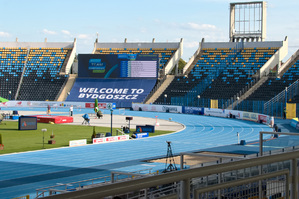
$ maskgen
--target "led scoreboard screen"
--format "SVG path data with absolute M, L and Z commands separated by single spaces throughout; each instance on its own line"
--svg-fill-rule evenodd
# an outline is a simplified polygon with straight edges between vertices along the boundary
M 78 59 L 79 60 L 78 65 L 78 77 L 84 77 L 107 78 L 157 78 L 158 74 L 158 66 L 159 60 L 158 55 L 140 54 L 79 54 Z

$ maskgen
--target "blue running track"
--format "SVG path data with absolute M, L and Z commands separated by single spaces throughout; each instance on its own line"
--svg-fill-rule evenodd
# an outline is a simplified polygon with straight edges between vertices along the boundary
M 218 147 L 226 145 L 236 145 L 237 141 L 237 131 L 240 135 L 240 140 L 252 141 L 259 140 L 259 131 L 271 131 L 273 130 L 265 125 L 252 122 L 233 119 L 193 115 L 176 114 L 168 113 L 140 112 L 126 111 L 126 115 L 146 117 L 163 119 L 167 120 L 172 117 L 172 121 L 184 124 L 186 128 L 179 132 L 171 134 L 143 139 L 103 144 L 80 146 L 38 151 L 4 155 L 0 155 L 0 199 L 8 199 L 29 194 L 31 199 L 36 196 L 36 189 L 56 185 L 59 183 L 67 183 L 105 176 L 109 176 L 111 171 L 121 171 L 128 172 L 143 169 L 163 170 L 166 165 L 159 163 L 152 163 L 144 162 L 144 160 L 165 156 L 167 151 L 167 146 L 166 141 L 171 141 L 173 153 L 198 151 L 210 148 Z M 75 114 L 82 114 L 82 111 L 75 110 Z M 37 111 L 40 110 L 46 111 L 46 109 L 33 109 Z M 57 110 L 61 113 L 62 109 Z M 69 111 L 65 108 L 64 112 Z

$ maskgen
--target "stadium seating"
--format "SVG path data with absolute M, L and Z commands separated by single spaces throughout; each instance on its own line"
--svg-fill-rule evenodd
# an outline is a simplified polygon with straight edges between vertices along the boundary
M 175 104 L 180 101 L 180 104 L 189 105 L 193 105 L 198 99 L 199 94 L 201 99 L 229 99 L 235 95 L 247 85 L 254 81 L 252 76 L 265 64 L 278 49 L 279 48 L 211 48 L 203 48 L 201 56 L 193 68 L 187 76 L 185 81 L 183 77 L 176 77 L 166 90 L 163 92 L 168 95 L 166 100 L 162 94 L 154 103 L 165 103 L 163 102 Z M 183 79 L 183 84 L 179 84 L 179 83 Z
M 40 101 L 47 100 L 54 100 L 58 94 L 66 80 L 69 75 L 59 75 L 63 65 L 71 50 L 67 48 L 31 48 L 29 54 L 25 72 L 24 73 L 22 84 L 18 96 L 18 100 L 36 100 Z
M 220 76 L 214 81 L 212 83 L 200 96 L 204 98 L 221 99 L 228 99 L 232 97 L 249 84 L 254 80 L 253 75 L 257 73 L 257 72 L 271 57 L 275 53 L 277 49 L 269 48 L 255 48 L 251 49 L 245 48 L 238 53 L 233 61 L 225 68 Z
M 224 48 L 213 49 L 207 48 L 202 50 L 202 55 L 188 75 L 183 77 L 179 76 L 176 77 L 164 92 L 167 96 L 166 103 L 171 103 L 171 97 L 182 97 L 192 101 L 194 97 L 201 93 L 201 91 L 205 89 L 205 85 L 209 85 L 212 80 L 217 76 L 218 76 L 229 61 L 234 55 L 234 49 Z M 162 94 L 156 101 L 156 103 L 164 103 L 165 101 L 164 97 Z M 174 103 L 178 99 L 173 99 Z M 183 101 L 180 98 L 179 101 Z
M 175 48 L 97 48 L 95 52 L 95 54 L 158 54 L 160 60 L 159 67 L 161 69 L 163 69 L 168 61 L 170 59 L 177 49 Z
M 263 84 L 253 93 L 247 98 L 242 102 L 240 107 L 246 107 L 247 110 L 252 111 L 255 109 L 251 106 L 246 106 L 243 104 L 251 104 L 255 102 L 249 103 L 247 102 L 250 101 L 267 101 L 271 99 L 278 94 L 283 91 L 289 86 L 299 79 L 299 60 L 298 60 L 279 78 L 275 77 L 273 78 L 269 77 L 269 79 Z M 292 99 L 288 99 L 289 102 L 296 102 L 298 99 L 298 95 L 296 98 L 296 96 Z
M 13 99 L 16 94 L 17 90 L 23 70 L 24 67 L 27 54 L 27 49 L 25 48 L 11 48 L 1 47 L 0 50 L 0 83 L 1 87 L 0 92 L 0 96 L 9 99 Z

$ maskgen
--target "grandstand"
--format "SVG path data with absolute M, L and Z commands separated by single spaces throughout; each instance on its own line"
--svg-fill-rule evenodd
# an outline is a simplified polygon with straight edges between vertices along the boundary
M 99 43 L 97 39 L 94 45 L 93 53 L 88 55 L 79 55 L 79 62 L 78 69 L 79 73 L 74 85 L 70 91 L 70 95 L 66 97 L 66 101 L 87 102 L 94 102 L 94 97 L 98 97 L 103 101 L 110 103 L 116 103 L 117 108 L 130 108 L 133 103 L 143 103 L 148 95 L 159 82 L 163 80 L 165 76 L 173 71 L 173 70 L 178 71 L 178 63 L 183 51 L 183 41 L 181 38 L 180 42 L 161 42 L 157 43 L 153 38 L 153 42 L 142 42 L 130 43 L 126 40 L 122 43 Z M 110 60 L 115 60 L 119 58 L 119 56 L 125 57 L 132 56 L 136 57 L 140 56 L 147 57 L 158 57 L 158 70 L 156 67 L 157 72 L 154 76 L 148 77 L 141 76 L 131 77 L 125 77 L 125 78 L 118 73 L 114 73 L 113 77 L 109 76 L 111 71 L 115 71 L 116 67 L 120 71 L 120 63 L 114 63 L 115 66 L 109 65 L 108 60 L 110 54 Z M 96 92 L 92 93 L 92 97 L 89 97 L 89 93 L 82 91 L 91 88 L 95 88 L 98 90 L 106 90 L 112 87 L 118 91 L 123 90 L 128 90 L 130 93 L 120 93 L 123 94 L 128 94 L 121 100 L 115 100 L 114 97 L 119 98 L 119 96 L 112 95 L 111 93 L 107 93 L 100 95 Z M 89 61 L 85 62 L 81 60 L 102 60 L 107 57 L 107 63 L 105 60 L 103 72 L 94 71 L 86 66 L 89 65 Z M 133 89 L 141 90 L 140 93 L 134 97 L 128 96 L 135 93 L 129 91 Z M 116 57 L 111 58 L 114 54 Z M 140 70 L 142 74 L 142 69 L 140 69 Z
M 286 102 L 293 103 L 298 103 L 298 86 L 294 86 L 299 78 L 299 60 L 298 51 L 291 57 L 280 67 L 282 68 L 277 68 L 271 73 L 267 76 L 266 75 L 264 81 L 261 85 L 251 92 L 247 94 L 245 94 L 246 98 L 241 102 L 238 108 L 241 109 L 245 109 L 249 111 L 255 111 L 254 106 L 259 107 L 258 102 L 260 102 L 260 106 L 259 108 L 260 112 L 264 111 L 263 104 L 269 101 L 273 98 L 277 99 L 274 103 L 279 103 L 279 108 L 275 108 L 276 114 L 271 113 L 276 116 L 280 116 L 283 108 L 283 104 L 288 103 Z M 288 92 L 288 97 L 285 96 L 284 92 Z M 280 93 L 284 94 L 277 100 Z
M 225 155 L 215 155 L 218 161 L 195 165 L 192 169 L 184 168 L 184 161 L 181 155 L 181 171 L 160 175 L 153 175 L 147 178 L 137 173 L 134 180 L 115 184 L 112 174 L 105 186 L 87 185 L 83 187 L 80 180 L 87 177 L 71 173 L 68 177 L 76 175 L 79 182 L 78 193 L 73 189 L 67 190 L 69 183 L 63 184 L 66 190 L 40 190 L 54 194 L 52 198 L 59 198 L 55 191 L 65 194 L 69 197 L 95 198 L 116 195 L 128 196 L 134 194 L 145 198 L 159 188 L 162 193 L 163 186 L 171 184 L 171 193 L 166 189 L 166 198 L 188 198 L 192 195 L 214 198 L 236 198 L 243 194 L 243 198 L 288 198 L 290 193 L 294 199 L 298 197 L 298 168 L 298 147 L 294 137 L 274 139 L 279 134 L 273 134 L 271 127 L 266 128 L 274 135 L 266 141 L 269 145 L 262 149 L 263 137 L 260 133 L 260 144 L 255 140 L 246 146 L 239 144 L 235 145 L 233 132 L 238 135 L 249 130 L 249 134 L 257 128 L 253 122 L 270 124 L 270 116 L 281 117 L 286 103 L 299 103 L 299 50 L 284 63 L 288 50 L 288 37 L 281 41 L 265 41 L 266 33 L 265 29 L 266 7 L 265 2 L 231 3 L 230 42 L 206 42 L 203 38 L 197 49 L 184 68 L 182 76 L 178 74 L 178 64 L 183 52 L 183 38 L 178 42 L 145 42 L 133 42 L 107 43 L 95 41 L 92 53 L 78 55 L 78 69 L 72 69 L 76 52 L 76 41 L 69 43 L 58 43 L 40 42 L 36 43 L 0 42 L 0 96 L 11 100 L 30 101 L 64 101 L 70 104 L 76 102 L 93 102 L 97 99 L 107 103 L 116 103 L 117 108 L 133 108 L 132 103 L 152 104 L 153 108 L 139 109 L 131 114 L 154 117 L 177 122 L 185 121 L 188 132 L 173 133 L 171 138 L 188 148 L 179 148 L 182 153 L 188 150 L 197 151 L 191 156 L 204 155 L 198 153 L 204 142 L 211 138 L 210 151 L 224 153 L 233 152 L 245 157 L 234 159 L 226 155 L 227 162 L 222 162 Z M 158 58 L 157 77 L 144 77 L 124 78 L 120 76 L 112 77 L 105 72 L 94 71 L 83 75 L 79 73 L 90 66 L 81 60 L 88 56 L 85 60 L 99 59 L 107 55 L 121 56 L 156 55 L 151 58 Z M 90 162 L 78 152 L 76 161 L 87 160 L 77 165 L 78 170 L 93 169 L 108 173 L 118 172 L 118 164 L 127 167 L 137 161 L 132 159 L 126 161 L 120 157 L 121 161 L 116 163 L 109 160 L 103 166 L 98 162 L 92 166 L 82 164 Z M 236 24 L 247 27 L 246 23 L 252 19 L 235 19 L 237 11 L 242 12 L 245 8 L 259 9 L 261 18 L 255 19 L 259 26 L 256 30 L 243 32 Z M 170 110 L 170 105 L 193 109 L 187 115 L 164 113 L 151 113 L 143 111 L 151 110 L 165 112 Z M 227 118 L 234 114 L 240 118 L 240 114 L 249 115 L 248 110 L 254 119 L 244 117 L 249 126 L 242 126 Z M 197 115 L 202 114 L 210 115 L 209 108 L 219 108 L 220 116 L 216 114 L 211 116 L 223 117 L 224 125 L 220 127 L 218 119 Z M 160 148 L 154 146 L 159 142 L 144 141 L 147 149 L 154 148 L 157 152 L 156 156 L 162 157 Z M 215 147 L 217 138 L 221 140 L 226 137 L 231 145 Z M 92 159 L 99 161 L 98 150 L 92 150 Z M 124 146 L 121 151 L 136 147 L 136 142 L 130 142 L 130 147 Z M 47 172 L 45 176 L 54 184 L 58 182 Z M 65 160 L 63 151 L 60 155 L 62 165 Z M 212 107 L 211 99 L 216 101 L 216 107 Z M 230 126 L 233 130 L 224 130 L 225 126 Z M 110 149 L 106 144 L 101 151 Z M 137 162 L 139 167 L 148 165 Z M 210 149 L 205 146 L 200 152 Z M 74 74 L 70 71 L 78 71 L 78 76 Z M 146 159 L 140 155 L 138 161 Z M 115 144 L 116 152 L 121 149 Z M 112 110 L 111 112 L 111 129 L 112 127 Z M 163 197 L 164 192 L 156 198 Z M 159 141 L 164 143 L 163 136 Z M 181 113 L 174 107 L 176 113 Z M 116 99 L 114 93 L 119 94 Z M 191 140 L 184 141 L 185 137 Z M 107 155 L 111 158 L 117 156 Z M 264 157 L 264 152 L 269 153 Z M 113 171 L 109 168 L 112 164 Z M 132 173 L 124 173 L 132 176 Z M 101 61 L 96 64 L 102 65 Z M 297 105 L 297 116 L 299 108 Z M 77 152 L 78 148 L 72 150 Z M 179 116 L 183 117 L 175 120 Z
M 211 99 L 219 99 L 219 107 L 226 108 L 232 103 L 234 98 L 239 97 L 240 91 L 252 86 L 260 80 L 262 76 L 267 76 L 272 69 L 276 66 L 277 67 L 287 51 L 286 41 L 282 42 L 228 42 L 210 43 L 202 41 L 200 46 L 196 53 L 186 66 L 184 69 L 184 76 L 176 76 L 169 86 L 164 91 L 160 93 L 160 97 L 154 102 L 157 104 L 165 102 L 169 104 L 177 104 L 189 106 L 200 105 L 200 106 L 209 107 L 209 104 L 202 103 L 205 101 L 207 102 Z M 164 99 L 165 93 L 167 96 L 166 100 Z M 229 102 L 226 105 L 222 102 Z
M 0 96 L 13 100 L 33 100 L 37 101 L 56 100 L 59 96 L 61 89 L 66 82 L 75 56 L 76 48 L 76 39 L 73 43 L 39 42 L 0 42 L 0 81 L 1 87 Z

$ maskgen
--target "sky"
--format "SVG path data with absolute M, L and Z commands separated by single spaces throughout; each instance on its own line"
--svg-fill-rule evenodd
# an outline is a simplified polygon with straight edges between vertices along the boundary
M 126 37 L 128 42 L 151 42 L 154 37 L 156 42 L 179 42 L 183 37 L 183 53 L 182 57 L 185 61 L 189 60 L 198 48 L 200 41 L 204 38 L 206 42 L 229 42 L 229 4 L 235 2 L 250 2 L 254 0 L 245 1 L 241 0 L 237 1 L 221 0 L 153 0 L 149 1 L 141 0 L 114 0 L 110 1 L 94 0 L 0 0 L 0 12 L 2 17 L 0 21 L 0 42 L 14 42 L 17 37 L 19 42 L 43 42 L 46 37 L 48 42 L 73 42 L 75 37 L 77 40 L 77 54 L 84 53 L 91 53 L 96 39 L 98 37 L 99 42 L 123 42 Z M 282 41 L 288 36 L 289 53 L 285 59 L 289 58 L 299 47 L 299 0 L 268 0 L 267 3 L 267 34 L 266 41 Z

